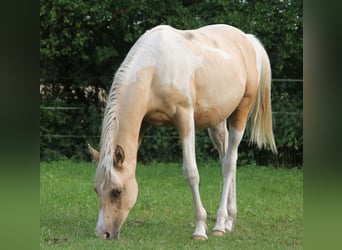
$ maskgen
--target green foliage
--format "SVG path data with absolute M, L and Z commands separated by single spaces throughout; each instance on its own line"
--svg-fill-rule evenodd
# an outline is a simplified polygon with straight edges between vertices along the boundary
M 237 221 L 234 232 L 223 237 L 215 237 L 210 233 L 214 225 L 217 211 L 221 197 L 222 181 L 221 170 L 217 162 L 203 162 L 198 166 L 201 178 L 200 188 L 202 201 L 207 211 L 208 235 L 209 239 L 205 242 L 192 240 L 191 235 L 194 229 L 194 214 L 191 192 L 182 175 L 181 164 L 168 164 L 162 163 L 137 166 L 137 180 L 139 187 L 139 193 L 137 202 L 123 226 L 119 240 L 107 241 L 95 237 L 94 229 L 98 215 L 98 201 L 93 188 L 95 169 L 95 163 L 77 163 L 70 161 L 60 161 L 49 163 L 41 163 L 40 168 L 40 249 L 228 249 L 303 249 L 303 174 L 301 170 L 295 169 L 280 169 L 251 166 L 243 166 L 237 170 L 237 198 L 238 212 Z
M 279 149 L 279 157 L 285 165 L 289 165 L 290 162 L 296 162 L 301 163 L 303 158 L 302 151 L 303 153 L 303 120 L 302 116 L 303 98 L 303 88 L 302 83 L 294 82 L 289 82 L 285 84 L 278 83 L 273 85 L 273 94 L 272 98 L 273 106 L 273 110 L 276 111 L 273 116 L 275 136 L 278 149 Z
M 124 58 L 130 48 L 140 35 L 154 26 L 161 24 L 167 24 L 182 29 L 190 29 L 213 23 L 225 23 L 233 25 L 247 32 L 257 35 L 264 44 L 271 58 L 274 77 L 279 78 L 302 78 L 302 1 L 246 1 L 236 0 L 186 1 L 168 0 L 164 1 L 150 0 L 139 1 L 133 0 L 109 0 L 96 2 L 90 1 L 69 1 L 41 0 L 40 5 L 40 32 L 41 44 L 40 48 L 41 62 L 41 78 L 43 82 L 57 82 L 66 85 L 87 85 L 96 81 L 97 86 L 109 88 L 110 82 L 109 80 Z
M 95 88 L 93 93 L 88 91 L 87 98 L 84 93 L 84 89 L 79 88 L 67 90 L 62 90 L 56 86 L 53 90 L 45 87 L 41 96 L 41 102 L 46 105 L 41 105 L 40 114 L 40 159 L 46 161 L 50 161 L 62 158 L 67 158 L 81 160 L 91 160 L 87 148 L 87 143 L 98 146 L 103 107 L 98 102 L 98 92 Z M 66 107 L 72 107 L 67 110 L 60 110 L 59 107 Z M 81 102 L 83 106 L 75 106 L 80 104 Z
M 85 146 L 89 142 L 98 147 L 99 137 L 101 126 L 103 104 L 98 104 L 97 92 L 86 98 L 83 93 L 84 86 L 91 85 L 109 90 L 115 72 L 138 37 L 147 30 L 159 24 L 168 24 L 180 29 L 191 29 L 214 23 L 225 23 L 233 25 L 248 33 L 255 34 L 263 43 L 270 57 L 272 68 L 273 78 L 302 78 L 302 40 L 303 22 L 302 18 L 303 4 L 301 0 L 297 1 L 287 0 L 281 1 L 201 0 L 167 0 L 163 1 L 151 0 L 138 1 L 134 0 L 75 1 L 59 0 L 40 0 L 40 39 L 41 84 L 51 87 L 50 94 L 41 94 L 41 106 L 77 106 L 83 109 L 66 111 L 41 109 L 40 122 L 41 160 L 51 160 L 63 157 L 78 159 L 91 159 Z M 276 158 L 266 150 L 261 151 L 248 145 L 248 132 L 240 146 L 239 164 L 256 163 L 264 165 L 269 164 L 292 166 L 302 165 L 303 136 L 302 119 L 302 87 L 300 83 L 274 83 L 272 92 L 276 141 L 280 152 Z M 144 162 L 151 161 L 181 161 L 181 150 L 176 131 L 170 128 L 151 128 L 148 132 L 139 152 L 139 159 Z M 197 133 L 196 147 L 198 160 L 218 159 L 218 153 L 214 150 L 205 130 Z M 50 137 L 56 135 L 82 135 L 76 138 Z

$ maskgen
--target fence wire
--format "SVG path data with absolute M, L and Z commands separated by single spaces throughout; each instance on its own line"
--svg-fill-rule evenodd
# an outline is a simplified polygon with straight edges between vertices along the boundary
M 90 135 L 82 134 L 78 135 L 66 134 L 41 134 L 40 137 L 59 138 L 100 138 L 100 134 L 94 135 Z M 88 107 L 68 106 L 41 106 L 40 109 L 43 110 L 62 110 L 60 111 L 66 110 L 64 111 L 71 110 L 86 110 L 87 108 Z M 281 115 L 297 115 L 301 117 L 303 113 L 302 111 L 280 111 L 282 112 L 277 111 L 273 111 L 272 114 L 276 116 Z M 303 83 L 303 79 L 279 79 L 275 78 L 277 79 L 272 79 L 272 82 L 295 83 Z M 172 139 L 177 139 L 180 137 L 176 136 L 166 136 L 167 138 Z M 149 137 L 153 138 L 153 136 L 149 136 L 147 135 L 143 137 L 145 138 L 149 138 Z M 69 79 L 68 77 L 64 77 L 63 79 Z M 101 77 L 104 78 L 106 77 Z M 74 78 L 69 78 L 72 79 Z M 41 81 L 42 83 L 42 78 Z

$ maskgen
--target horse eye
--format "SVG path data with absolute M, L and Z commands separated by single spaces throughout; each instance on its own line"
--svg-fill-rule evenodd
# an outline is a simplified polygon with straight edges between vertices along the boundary
M 113 198 L 117 198 L 121 195 L 122 191 L 121 189 L 113 189 L 111 192 L 111 194 Z

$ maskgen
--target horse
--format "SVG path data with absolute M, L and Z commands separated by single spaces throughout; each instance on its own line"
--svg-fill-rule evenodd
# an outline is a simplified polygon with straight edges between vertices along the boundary
M 195 129 L 207 129 L 214 146 L 218 151 L 222 167 L 223 183 L 221 200 L 212 234 L 221 236 L 233 230 L 237 215 L 236 192 L 236 166 L 239 146 L 245 130 L 247 121 L 250 121 L 250 143 L 254 143 L 260 148 L 267 148 L 277 153 L 272 126 L 271 97 L 271 70 L 269 58 L 261 42 L 253 35 L 245 33 L 235 27 L 224 24 L 214 24 L 191 30 L 179 30 L 167 25 L 159 25 L 147 31 L 137 40 L 116 72 L 108 97 L 103 118 L 99 152 L 88 144 L 89 149 L 97 164 L 94 186 L 99 202 L 99 213 L 95 232 L 96 236 L 108 239 L 116 238 L 131 209 L 136 203 L 138 192 L 138 185 L 135 177 L 137 160 L 137 152 L 145 132 L 150 125 L 176 127 L 182 146 L 183 165 L 182 170 L 185 180 L 189 184 L 193 198 L 195 214 L 195 230 L 192 237 L 198 240 L 207 240 L 206 211 L 202 204 L 199 189 L 199 176 L 195 154 Z

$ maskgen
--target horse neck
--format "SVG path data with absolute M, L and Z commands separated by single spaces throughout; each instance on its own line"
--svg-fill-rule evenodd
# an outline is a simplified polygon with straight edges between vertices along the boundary
M 115 86 L 112 86 L 114 103 L 117 107 L 118 128 L 115 143 L 119 144 L 124 148 L 126 157 L 128 157 L 132 160 L 136 160 L 138 146 L 139 134 L 142 121 L 147 111 L 147 105 L 150 94 L 151 82 L 155 73 L 154 67 L 146 67 L 137 63 L 139 55 L 136 55 L 136 49 L 129 53 L 115 77 L 115 82 L 120 83 Z
M 116 141 L 119 144 L 124 148 L 126 157 L 128 157 L 127 160 L 136 160 L 137 154 L 139 134 L 142 121 L 146 113 L 146 99 L 148 95 L 148 91 L 141 91 L 133 86 L 126 86 L 121 90 L 120 99 L 120 103 L 118 119 L 119 124 Z

